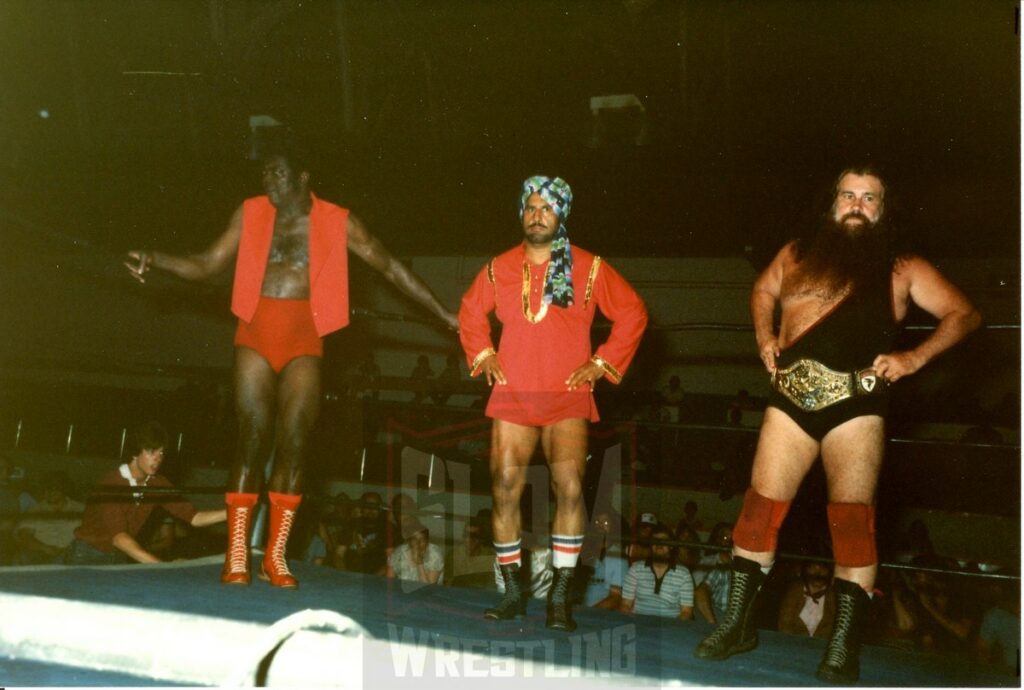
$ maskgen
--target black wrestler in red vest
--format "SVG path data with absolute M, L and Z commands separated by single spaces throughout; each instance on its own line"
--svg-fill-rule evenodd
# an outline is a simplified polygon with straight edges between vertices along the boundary
M 141 283 L 150 267 L 165 270 L 189 280 L 204 280 L 226 269 L 237 254 L 231 311 L 240 319 L 235 337 L 235 390 L 239 432 L 238 453 L 228 484 L 228 543 L 222 581 L 233 585 L 250 583 L 247 539 L 252 510 L 257 501 L 264 464 L 273 450 L 274 464 L 267 488 L 270 507 L 270 531 L 260 574 L 275 586 L 294 587 L 298 584 L 284 561 L 288 534 L 301 498 L 304 459 L 308 438 L 320 410 L 322 337 L 348 324 L 347 249 L 353 252 L 452 328 L 458 328 L 456 316 L 443 307 L 424 282 L 390 254 L 350 211 L 321 200 L 311 193 L 309 168 L 294 150 L 269 152 L 263 159 L 262 180 L 265 195 L 245 201 L 234 213 L 225 232 L 201 253 L 178 257 L 157 251 L 133 250 L 125 264 Z

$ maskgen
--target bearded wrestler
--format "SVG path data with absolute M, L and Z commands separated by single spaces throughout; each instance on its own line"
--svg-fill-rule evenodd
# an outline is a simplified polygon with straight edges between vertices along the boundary
M 151 268 L 163 269 L 187 280 L 204 280 L 224 270 L 236 255 L 231 311 L 239 318 L 235 338 L 234 380 L 238 428 L 238 450 L 225 497 L 228 510 L 228 543 L 221 581 L 226 584 L 250 584 L 248 533 L 268 457 L 273 452 L 274 463 L 267 487 L 270 508 L 269 533 L 259 575 L 277 587 L 293 588 L 298 585 L 285 560 L 288 535 L 302 496 L 303 466 L 311 430 L 320 410 L 322 338 L 349 323 L 347 250 L 355 254 L 452 328 L 458 327 L 456 317 L 445 309 L 421 279 L 395 259 L 351 212 L 314 196 L 310 189 L 311 173 L 296 150 L 271 152 L 263 159 L 262 184 L 266 195 L 247 199 L 234 213 L 225 232 L 203 252 L 183 257 L 156 251 L 131 250 L 126 266 L 140 283 Z
M 833 546 L 838 617 L 817 676 L 828 683 L 851 683 L 859 677 L 859 638 L 875 580 L 878 562 L 874 534 L 876 484 L 884 452 L 887 385 L 912 374 L 980 326 L 981 318 L 968 299 L 931 264 L 915 255 L 897 255 L 890 249 L 892 232 L 885 220 L 885 182 L 873 168 L 845 169 L 836 180 L 832 205 L 818 234 L 809 241 L 798 240 L 785 246 L 753 285 L 751 310 L 760 356 L 771 377 L 772 388 L 754 460 L 751 483 L 735 528 L 730 597 L 723 622 L 695 648 L 696 657 L 719 660 L 755 648 L 758 641 L 752 613 L 755 598 L 774 561 L 778 531 L 802 480 L 820 454 L 826 475 L 829 501 L 827 511 Z M 894 351 L 895 337 L 912 301 L 939 320 L 934 332 L 912 350 Z M 782 307 L 779 333 L 773 331 L 775 305 Z
M 524 238 L 521 244 L 493 259 L 481 270 L 463 298 L 459 314 L 460 336 L 473 376 L 482 374 L 493 388 L 485 413 L 493 419 L 490 462 L 494 506 L 492 518 L 497 562 L 506 591 L 497 606 L 484 612 L 487 619 L 510 619 L 525 612 L 525 594 L 520 587 L 521 547 L 520 499 L 525 485 L 527 468 L 538 442 L 548 462 L 556 505 L 551 541 L 554 577 L 549 596 L 546 626 L 558 630 L 575 630 L 568 593 L 580 552 L 586 521 L 581 489 L 587 448 L 588 423 L 599 420 L 592 388 L 601 377 L 618 384 L 635 353 L 647 321 L 645 305 L 630 285 L 603 259 L 570 244 L 565 224 L 572 205 L 572 191 L 563 179 L 538 176 L 525 180 L 520 197 L 520 216 Z M 598 309 L 613 323 L 609 339 L 593 351 L 589 329 Z M 491 338 L 488 314 L 494 310 L 503 330 L 497 350 Z

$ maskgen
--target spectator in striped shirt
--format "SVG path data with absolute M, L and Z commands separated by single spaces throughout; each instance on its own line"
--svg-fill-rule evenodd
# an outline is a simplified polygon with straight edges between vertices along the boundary
M 728 602 L 729 590 L 729 573 L 732 556 L 732 524 L 723 522 L 717 524 L 708 538 L 708 545 L 722 548 L 720 551 L 713 550 L 701 559 L 701 565 L 694 571 L 694 578 L 697 583 L 695 594 L 695 602 L 697 610 L 708 623 L 716 624 L 723 615 Z
M 676 562 L 676 551 L 674 547 L 661 543 L 652 543 L 649 556 L 646 560 L 633 563 L 624 580 L 620 610 L 624 612 L 688 620 L 693 617 L 694 595 L 693 579 L 688 569 Z M 653 532 L 651 538 L 656 541 L 673 541 L 673 534 L 669 528 L 659 525 Z

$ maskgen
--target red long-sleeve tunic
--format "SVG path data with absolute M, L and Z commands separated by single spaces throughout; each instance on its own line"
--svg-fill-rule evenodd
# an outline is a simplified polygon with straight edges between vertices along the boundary
M 572 373 L 596 354 L 604 363 L 605 377 L 617 384 L 633 358 L 647 322 L 646 308 L 636 291 L 606 262 L 579 247 L 572 247 L 575 304 L 565 309 L 552 305 L 542 310 L 543 288 L 549 261 L 535 266 L 526 260 L 524 247 L 520 245 L 498 256 L 482 269 L 462 299 L 459 316 L 461 342 L 474 377 L 485 356 L 494 350 L 488 315 L 494 309 L 503 329 L 497 353 L 507 384 L 495 384 L 486 411 L 486 416 L 528 426 L 545 426 L 567 418 L 599 419 L 592 392 L 586 385 L 571 392 L 565 383 Z M 613 323 L 609 339 L 593 353 L 589 331 L 597 308 Z

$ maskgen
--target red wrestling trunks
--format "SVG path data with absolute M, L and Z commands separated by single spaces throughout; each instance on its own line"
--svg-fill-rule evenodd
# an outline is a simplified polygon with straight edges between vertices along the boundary
M 263 357 L 277 374 L 292 360 L 302 356 L 322 357 L 323 343 L 316 331 L 309 300 L 299 299 L 275 299 L 261 296 L 255 313 L 249 324 L 240 319 L 234 341 L 235 346 L 252 349 Z

